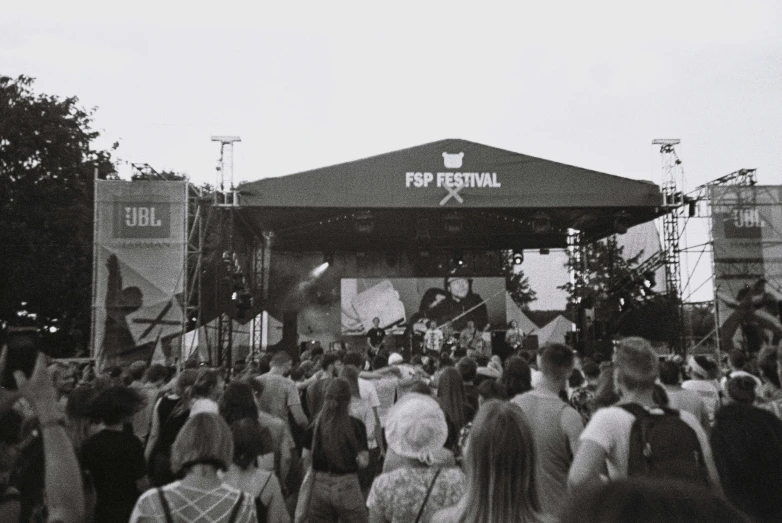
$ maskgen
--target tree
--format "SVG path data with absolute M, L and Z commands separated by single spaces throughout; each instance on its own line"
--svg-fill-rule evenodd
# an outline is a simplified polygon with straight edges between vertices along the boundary
M 523 270 L 514 266 L 511 255 L 510 251 L 503 259 L 503 270 L 506 280 L 506 289 L 516 304 L 522 309 L 528 309 L 530 304 L 537 299 L 536 293 L 532 288 L 528 277 L 524 274 Z
M 558 287 L 568 294 L 568 310 L 575 311 L 583 300 L 591 301 L 595 312 L 595 320 L 607 322 L 615 319 L 620 311 L 620 298 L 627 300 L 636 298 L 635 290 L 628 285 L 635 276 L 633 269 L 638 266 L 642 252 L 630 258 L 625 258 L 623 252 L 624 248 L 617 243 L 616 237 L 612 236 L 604 240 L 587 244 L 583 249 L 586 271 L 582 272 L 574 271 L 578 262 L 573 252 L 569 252 L 565 267 L 575 276 L 575 280 Z
M 55 355 L 65 355 L 85 348 L 89 336 L 92 268 L 94 179 L 96 171 L 100 178 L 112 177 L 114 172 L 110 151 L 95 150 L 92 144 L 100 134 L 91 128 L 94 110 L 81 109 L 76 97 L 62 98 L 33 92 L 33 78 L 22 76 L 14 79 L 0 75 L 0 232 L 0 323 L 13 325 L 22 309 L 36 319 L 45 334 L 44 345 Z
M 663 282 L 654 282 L 652 289 L 643 285 L 644 275 L 637 273 L 643 251 L 630 258 L 625 258 L 623 249 L 613 236 L 604 240 L 588 244 L 584 249 L 587 271 L 576 275 L 575 281 L 559 287 L 568 293 L 568 310 L 575 318 L 579 318 L 578 312 L 580 304 L 589 303 L 594 307 L 594 320 L 600 328 L 596 330 L 606 334 L 609 340 L 614 336 L 640 336 L 653 341 L 668 343 L 672 347 L 677 347 L 681 324 L 678 318 L 677 305 L 665 291 Z M 570 252 L 565 266 L 572 270 L 578 262 Z M 601 338 L 596 332 L 596 342 Z

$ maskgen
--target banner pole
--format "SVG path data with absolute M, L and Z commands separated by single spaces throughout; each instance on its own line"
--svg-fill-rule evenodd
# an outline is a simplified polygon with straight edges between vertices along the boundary
M 99 203 L 98 198 L 99 170 L 97 166 L 94 169 L 93 192 L 93 247 L 92 288 L 91 319 L 91 324 L 90 345 L 89 349 L 91 358 L 96 361 L 96 371 L 102 371 L 102 361 L 97 361 L 99 356 L 95 338 L 97 331 L 96 327 L 97 287 L 98 257 L 98 234 L 99 212 L 98 207 Z

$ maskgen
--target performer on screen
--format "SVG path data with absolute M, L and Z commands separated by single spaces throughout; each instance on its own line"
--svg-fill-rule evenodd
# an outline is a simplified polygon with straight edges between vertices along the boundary
M 459 332 L 466 327 L 469 320 L 475 325 L 485 326 L 488 322 L 488 310 L 480 295 L 472 291 L 472 279 L 462 276 L 448 276 L 445 280 L 445 286 L 447 293 L 444 299 L 430 309 L 429 315 L 441 325 L 452 320 L 454 330 Z

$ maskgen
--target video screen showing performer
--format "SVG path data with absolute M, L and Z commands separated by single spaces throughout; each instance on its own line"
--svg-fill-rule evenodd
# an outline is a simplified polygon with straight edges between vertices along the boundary
M 487 325 L 504 325 L 506 321 L 505 298 L 505 280 L 501 277 L 471 277 L 458 275 L 444 278 L 392 278 L 342 279 L 341 285 L 342 334 L 368 336 L 371 329 L 382 329 L 385 335 L 403 335 L 415 353 L 421 351 L 427 329 L 436 329 L 442 336 L 442 340 L 431 344 L 443 347 L 458 346 L 459 338 L 463 330 L 472 322 L 476 341 L 484 339 Z M 430 339 L 441 338 L 431 333 Z

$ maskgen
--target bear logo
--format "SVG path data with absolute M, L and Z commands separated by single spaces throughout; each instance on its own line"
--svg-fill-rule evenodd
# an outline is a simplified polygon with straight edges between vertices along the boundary
M 464 152 L 456 153 L 451 153 L 443 152 L 442 154 L 444 162 L 444 166 L 447 168 L 456 169 L 461 168 L 464 155 Z

